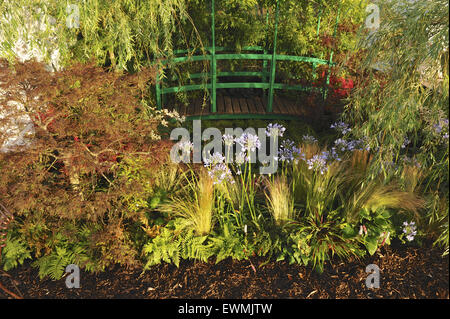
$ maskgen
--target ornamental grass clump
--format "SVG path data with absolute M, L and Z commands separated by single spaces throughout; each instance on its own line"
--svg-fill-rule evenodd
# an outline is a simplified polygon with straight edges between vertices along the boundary
M 387 181 L 382 177 L 381 173 L 372 177 L 369 174 L 373 157 L 366 151 L 362 151 L 358 150 L 353 152 L 348 160 L 343 163 L 348 173 L 345 180 L 345 191 L 342 192 L 343 199 L 345 198 L 343 207 L 347 221 L 353 223 L 358 220 L 360 212 L 363 210 L 374 212 L 382 208 L 388 208 L 400 211 L 413 213 L 418 218 L 419 212 L 424 206 L 424 201 L 414 192 L 417 184 L 417 180 L 419 172 L 408 167 L 404 169 L 411 174 L 407 178 L 403 173 L 404 187 L 393 181 Z
M 292 196 L 290 186 L 287 181 L 286 177 L 277 177 L 272 181 L 268 180 L 267 187 L 266 197 L 267 205 L 272 216 L 275 221 L 275 224 L 279 226 L 290 220 L 294 219 L 294 208 Z
M 186 177 L 187 181 L 183 194 L 170 198 L 168 202 L 161 205 L 160 210 L 166 212 L 175 217 L 185 219 L 187 227 L 192 228 L 198 236 L 203 236 L 209 234 L 213 228 L 214 220 L 213 216 L 215 204 L 214 186 L 214 182 L 206 172 L 202 170 L 197 177 L 191 172 L 192 177 Z

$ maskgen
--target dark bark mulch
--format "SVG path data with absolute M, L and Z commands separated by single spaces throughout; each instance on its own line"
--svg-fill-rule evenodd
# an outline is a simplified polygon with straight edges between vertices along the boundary
M 161 264 L 142 274 L 140 270 L 129 270 L 117 266 L 103 273 L 95 274 L 81 272 L 81 289 L 68 289 L 65 285 L 65 277 L 57 281 L 39 279 L 37 269 L 31 267 L 29 263 L 8 272 L 0 272 L 0 281 L 4 287 L 25 298 L 187 298 L 297 298 L 301 299 L 308 298 L 353 298 L 363 299 L 372 298 L 422 298 L 449 299 L 449 256 L 442 257 L 440 251 L 427 245 L 421 248 L 405 247 L 389 247 L 383 248 L 373 256 L 358 260 L 344 262 L 336 260 L 326 266 L 324 272 L 320 274 L 308 267 L 288 264 L 284 262 L 275 262 L 259 267 L 264 262 L 263 258 L 252 258 L 251 262 L 226 260 L 218 264 L 187 261 L 182 262 L 179 268 L 166 264 Z M 380 289 L 367 289 L 365 283 L 368 275 L 365 271 L 368 264 L 376 264 L 380 269 Z M 1 290 L 0 298 L 11 298 Z M 252 269 L 254 264 L 256 272 Z

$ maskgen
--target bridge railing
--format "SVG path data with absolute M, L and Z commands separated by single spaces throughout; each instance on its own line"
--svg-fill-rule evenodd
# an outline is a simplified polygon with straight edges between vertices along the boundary
M 168 60 L 162 60 L 163 67 L 169 64 L 174 64 L 201 61 L 208 61 L 210 66 L 210 71 L 192 74 L 188 75 L 190 79 L 203 79 L 203 83 L 199 84 L 195 84 L 171 86 L 165 86 L 158 71 L 156 79 L 156 97 L 158 108 L 162 108 L 163 101 L 162 97 L 166 94 L 198 90 L 210 90 L 211 112 L 213 117 L 217 111 L 216 104 L 216 93 L 217 89 L 235 88 L 254 88 L 268 90 L 266 113 L 272 113 L 273 109 L 273 104 L 274 90 L 278 89 L 304 91 L 312 91 L 321 92 L 325 98 L 328 90 L 330 75 L 330 67 L 334 65 L 333 60 L 333 49 L 331 52 L 328 60 L 318 58 L 277 54 L 277 37 L 279 13 L 279 5 L 278 0 L 276 2 L 275 25 L 272 54 L 268 54 L 267 49 L 260 46 L 252 46 L 243 48 L 241 53 L 226 53 L 231 51 L 230 49 L 215 46 L 215 0 L 211 0 L 211 33 L 212 46 L 204 48 L 201 52 L 203 54 L 196 54 L 201 50 L 178 50 L 173 52 L 175 56 Z M 276 66 L 278 61 L 302 62 L 312 64 L 313 75 L 314 79 L 317 66 L 322 65 L 328 65 L 328 72 L 324 86 L 320 87 L 297 85 L 292 85 L 281 83 L 276 83 Z M 263 63 L 261 71 L 255 72 L 242 71 L 238 72 L 217 72 L 217 62 L 223 60 L 261 60 Z M 257 77 L 261 78 L 261 82 L 220 82 L 217 78 L 228 77 Z M 334 36 L 336 36 L 337 26 L 339 19 L 340 9 L 339 7 L 334 28 Z M 321 15 L 321 10 L 318 17 L 317 36 L 319 34 Z M 266 16 L 266 24 L 268 19 L 268 13 Z
M 228 48 L 216 47 L 216 52 L 214 57 L 216 61 L 223 60 L 261 60 L 266 63 L 263 66 L 261 71 L 248 71 L 226 72 L 215 72 L 216 77 L 216 82 L 215 89 L 239 88 L 240 89 L 252 88 L 268 90 L 271 85 L 269 68 L 265 67 L 273 58 L 273 54 L 264 53 L 264 48 L 260 47 L 247 47 L 242 49 L 247 53 L 216 53 L 230 51 Z M 212 90 L 211 72 L 201 72 L 199 73 L 188 74 L 188 78 L 193 80 L 198 79 L 202 79 L 206 80 L 204 83 L 183 85 L 166 86 L 159 76 L 156 85 L 156 90 L 158 107 L 162 108 L 162 96 L 166 94 L 191 91 L 196 90 Z M 190 51 L 186 50 L 179 50 L 174 52 L 175 55 L 182 54 L 189 54 L 184 56 L 175 57 L 170 60 L 162 61 L 163 65 L 203 61 L 212 61 L 213 57 L 210 53 L 210 48 L 204 48 L 208 54 L 198 55 L 192 55 Z M 275 61 L 305 62 L 313 65 L 313 70 L 320 65 L 332 65 L 331 61 L 312 57 L 308 57 L 285 55 L 276 54 Z M 273 89 L 303 91 L 318 92 L 323 93 L 326 88 L 322 87 L 299 85 L 293 85 L 273 82 Z M 221 82 L 217 78 L 222 78 L 225 77 L 249 77 L 260 78 L 261 82 Z M 211 112 L 214 113 L 214 101 L 211 99 Z M 267 112 L 272 112 L 267 102 Z M 169 80 L 177 80 L 179 79 L 175 76 Z M 266 98 L 270 99 L 270 95 Z

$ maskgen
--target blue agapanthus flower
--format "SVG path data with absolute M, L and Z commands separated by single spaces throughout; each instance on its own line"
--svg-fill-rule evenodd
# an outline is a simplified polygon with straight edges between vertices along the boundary
M 206 167 L 210 167 L 219 164 L 224 163 L 225 159 L 225 158 L 221 153 L 217 152 L 212 155 L 210 154 L 206 154 L 205 158 L 203 160 L 205 168 Z
M 317 142 L 318 142 L 316 138 L 312 136 L 308 135 L 304 135 L 302 138 L 303 142 L 309 144 L 313 144 Z
M 329 154 L 328 152 L 323 152 L 322 154 L 318 155 L 314 155 L 311 159 L 307 160 L 308 169 L 310 169 L 318 172 L 322 175 L 326 173 L 328 169 L 327 162 Z
M 228 134 L 225 134 L 222 136 L 223 140 L 225 146 L 232 146 L 234 144 L 235 140 L 233 136 Z
M 235 140 L 242 147 L 244 151 L 249 152 L 253 152 L 255 151 L 261 147 L 261 143 L 257 135 L 254 135 L 250 133 L 245 133 Z
M 211 170 L 208 171 L 209 176 L 213 179 L 213 184 L 215 185 L 220 184 L 225 181 L 227 181 L 234 184 L 234 180 L 231 171 L 227 165 L 223 163 L 219 163 L 219 164 L 214 165 Z
M 281 144 L 279 148 L 278 157 L 279 161 L 292 162 L 300 159 L 305 160 L 305 155 L 302 151 L 301 148 L 296 147 L 295 143 L 289 139 L 285 139 Z
M 416 222 L 412 221 L 409 223 L 405 221 L 403 224 L 403 233 L 405 234 L 408 241 L 413 241 L 414 239 L 417 234 L 415 223 Z
M 266 131 L 266 135 L 269 137 L 282 137 L 286 129 L 285 127 L 281 125 L 276 123 L 274 124 L 271 123 L 267 126 Z
M 342 121 L 340 121 L 335 123 L 330 126 L 331 128 L 335 129 L 343 135 L 345 135 L 351 131 L 351 129 L 348 124 L 347 124 Z

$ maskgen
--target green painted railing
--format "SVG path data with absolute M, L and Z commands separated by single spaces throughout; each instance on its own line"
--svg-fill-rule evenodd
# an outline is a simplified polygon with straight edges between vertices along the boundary
M 162 60 L 163 68 L 173 64 L 204 61 L 210 62 L 210 72 L 197 73 L 188 75 L 188 79 L 202 79 L 206 81 L 201 84 L 180 85 L 171 87 L 163 87 L 159 72 L 156 79 L 156 96 L 157 104 L 159 109 L 163 108 L 162 96 L 166 94 L 191 91 L 196 90 L 210 90 L 211 114 L 201 118 L 216 119 L 221 118 L 225 116 L 229 118 L 242 118 L 247 115 L 241 114 L 214 114 L 217 112 L 216 97 L 217 89 L 236 88 L 253 88 L 267 90 L 267 115 L 259 115 L 268 118 L 278 118 L 277 114 L 273 114 L 273 104 L 274 90 L 294 90 L 301 91 L 320 92 L 325 99 L 328 89 L 330 76 L 329 67 L 327 73 L 326 82 L 324 87 L 319 87 L 296 85 L 290 85 L 275 82 L 277 60 L 278 61 L 303 62 L 312 64 L 313 74 L 313 78 L 316 78 L 316 68 L 320 65 L 324 65 L 333 66 L 333 53 L 332 49 L 328 60 L 319 58 L 277 54 L 277 38 L 279 14 L 279 5 L 278 0 L 276 0 L 274 37 L 272 54 L 268 54 L 266 48 L 261 46 L 251 46 L 242 48 L 242 53 L 223 53 L 232 51 L 228 48 L 215 46 L 215 0 L 211 0 L 211 42 L 212 46 L 194 50 L 174 50 L 175 57 L 168 60 Z M 217 61 L 222 60 L 262 60 L 262 71 L 256 72 L 217 72 Z M 261 78 L 261 82 L 251 82 L 223 83 L 217 80 L 222 77 L 254 77 Z M 319 35 L 322 10 L 320 10 L 318 19 L 317 36 Z M 334 31 L 334 36 L 336 36 L 340 8 L 337 15 Z M 266 17 L 266 25 L 268 25 L 268 11 Z M 176 75 L 170 80 L 177 80 Z

